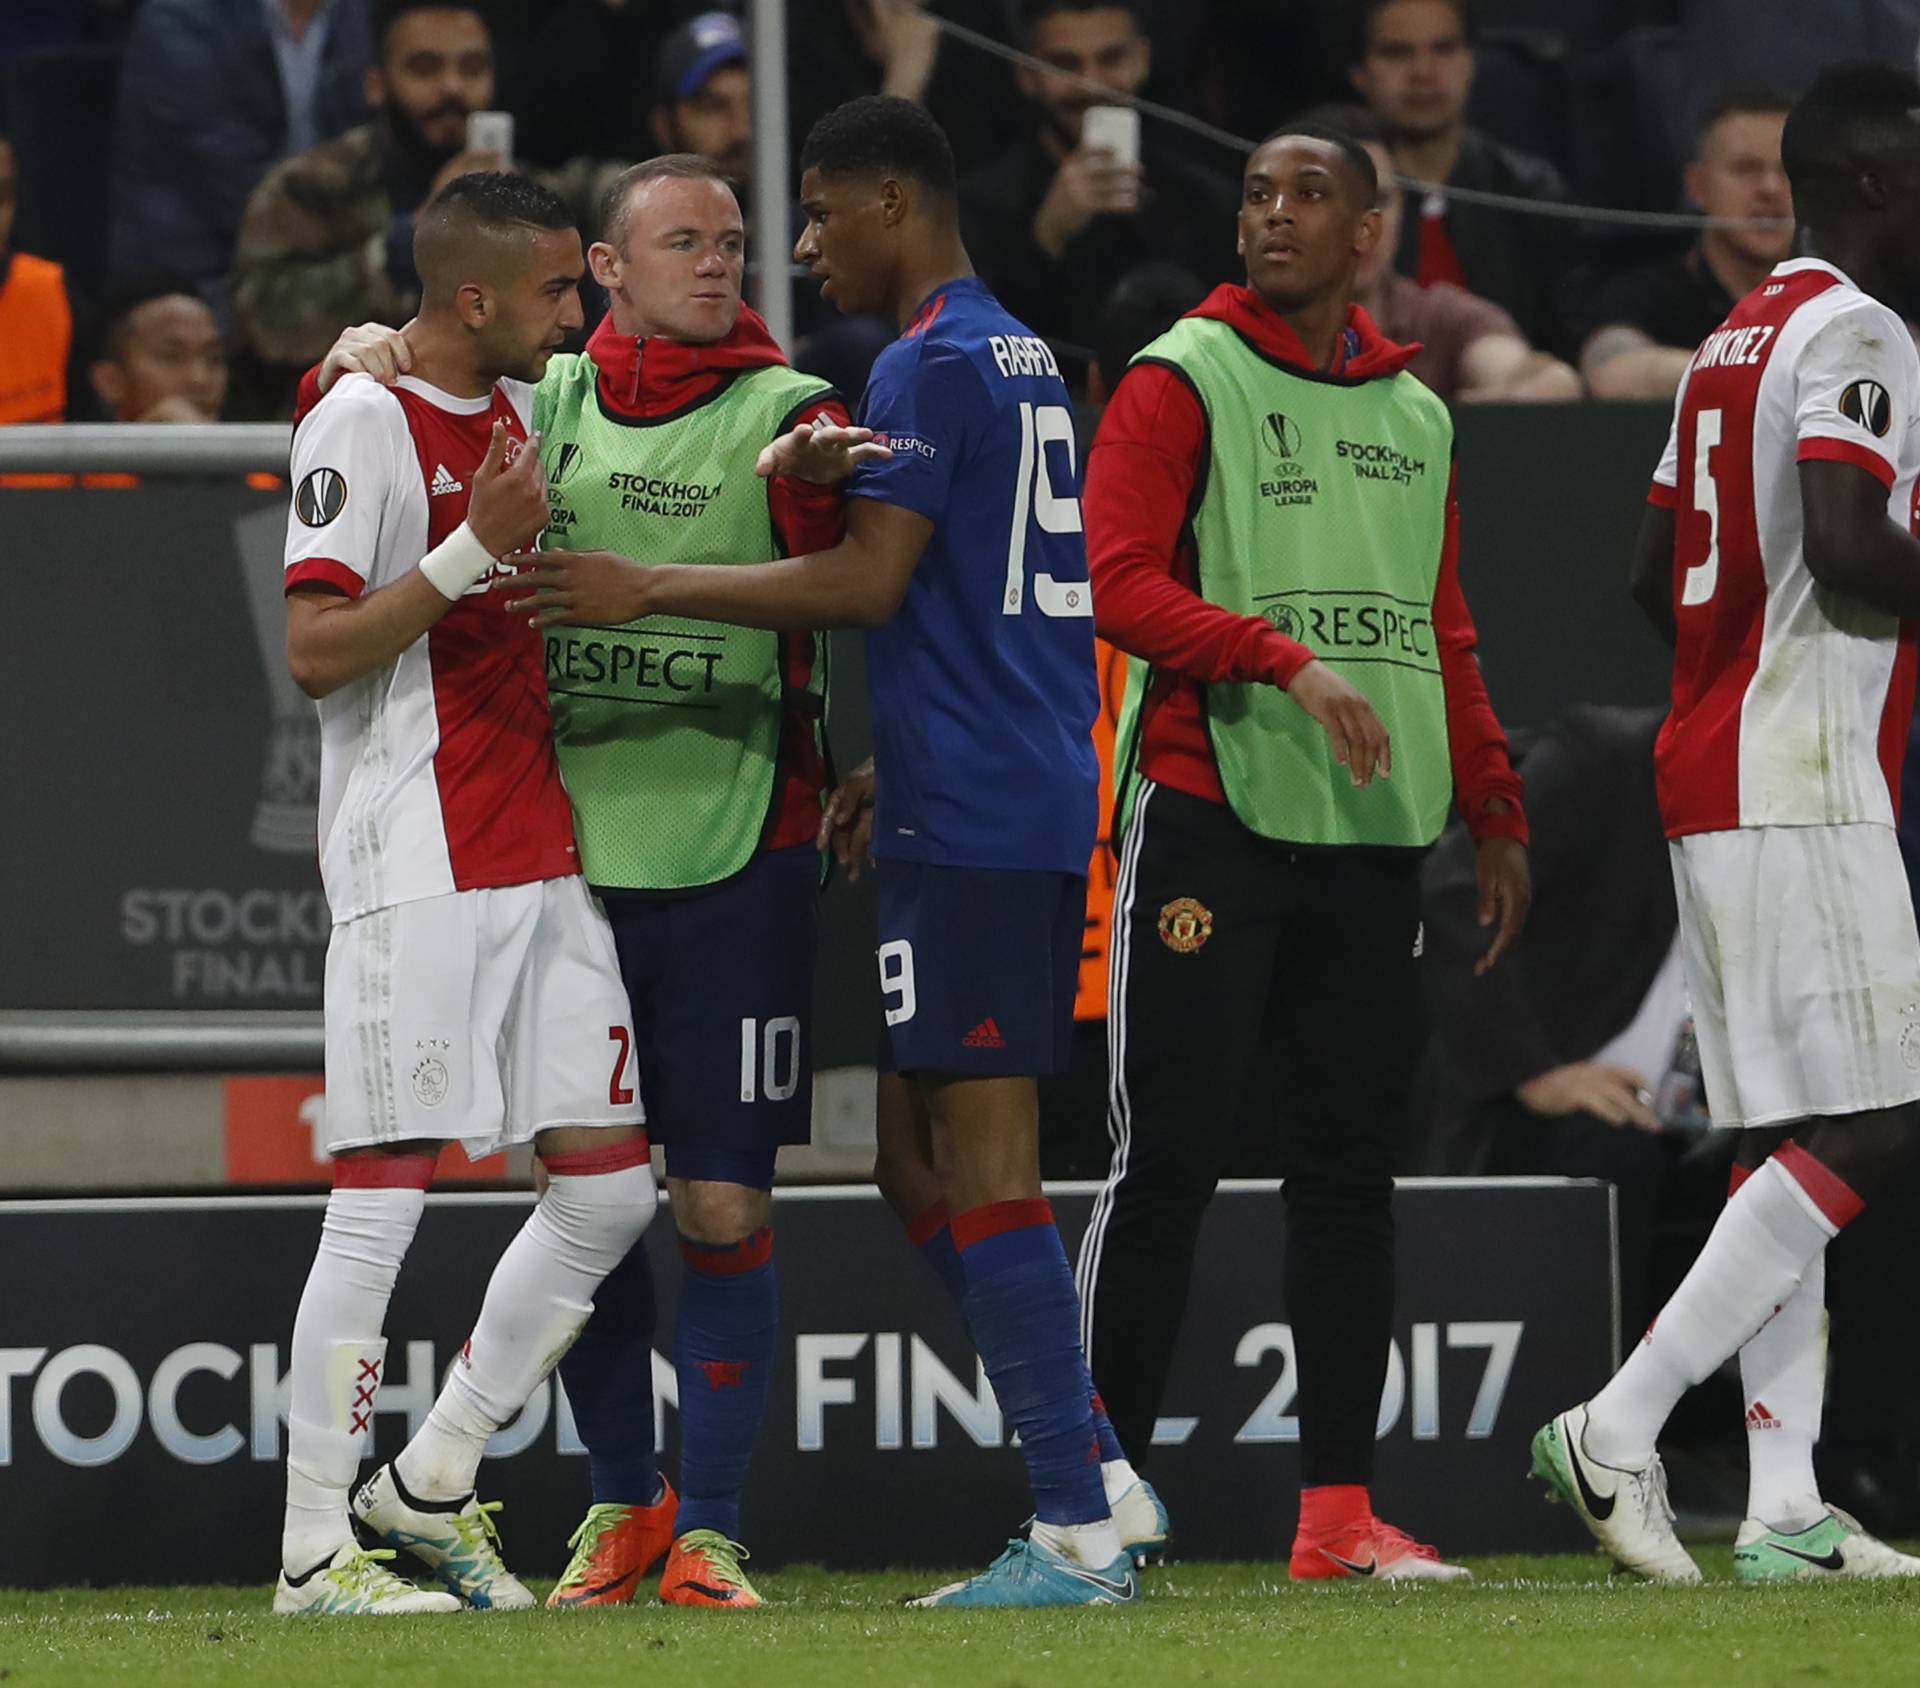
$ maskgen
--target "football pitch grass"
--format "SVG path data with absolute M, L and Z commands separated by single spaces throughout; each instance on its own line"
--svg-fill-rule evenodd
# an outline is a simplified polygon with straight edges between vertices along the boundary
M 466 1688 L 479 1683 L 635 1688 L 688 1684 L 730 1688 L 852 1688 L 859 1684 L 1072 1688 L 1127 1684 L 1296 1683 L 1335 1688 L 1391 1683 L 1540 1688 L 1571 1684 L 1743 1684 L 1757 1688 L 1920 1683 L 1920 1585 L 1862 1583 L 1746 1589 L 1730 1582 L 1730 1549 L 1698 1554 L 1710 1581 L 1699 1589 L 1666 1589 L 1607 1579 L 1597 1556 L 1475 1560 L 1472 1586 L 1290 1585 L 1283 1564 L 1175 1564 L 1148 1572 L 1148 1596 L 1132 1609 L 1025 1613 L 904 1611 L 899 1595 L 933 1584 L 924 1572 L 841 1575 L 800 1567 L 759 1579 L 770 1606 L 757 1612 L 667 1611 L 651 1603 L 607 1611 L 377 1619 L 275 1619 L 264 1588 L 174 1587 L 0 1593 L 0 1678 L 8 1688 L 125 1682 L 147 1688 L 244 1682 L 286 1688 L 375 1681 L 389 1688 Z

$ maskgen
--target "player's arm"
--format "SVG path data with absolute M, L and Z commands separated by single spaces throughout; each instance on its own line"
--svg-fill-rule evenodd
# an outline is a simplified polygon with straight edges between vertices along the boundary
M 1889 517 L 1888 506 L 1889 486 L 1874 472 L 1851 461 L 1812 458 L 1797 464 L 1804 517 L 1804 560 L 1816 583 L 1847 595 L 1885 613 L 1903 618 L 1920 617 L 1920 541 Z
M 756 564 L 644 566 L 609 551 L 529 553 L 507 559 L 517 572 L 499 588 L 519 593 L 506 607 L 529 613 L 536 625 L 616 626 L 649 615 L 669 615 L 782 631 L 878 626 L 897 611 L 933 530 L 932 520 L 916 512 L 860 496 L 848 501 L 845 538 L 830 550 Z
M 402 577 L 370 592 L 351 592 L 341 578 L 292 579 L 288 589 L 287 653 L 291 674 L 304 692 L 317 700 L 388 665 L 442 618 L 462 595 L 493 568 L 499 555 L 533 539 L 547 520 L 546 490 L 535 442 L 530 442 L 510 467 L 502 468 L 509 440 L 504 425 L 496 422 L 486 458 L 474 475 L 467 521 Z M 349 580 L 363 580 L 368 570 L 343 566 L 339 572 Z
M 1629 590 L 1636 603 L 1668 646 L 1676 645 L 1677 633 L 1672 584 L 1674 564 L 1675 520 L 1672 504 L 1651 499 L 1645 508 L 1634 545 L 1629 572 Z

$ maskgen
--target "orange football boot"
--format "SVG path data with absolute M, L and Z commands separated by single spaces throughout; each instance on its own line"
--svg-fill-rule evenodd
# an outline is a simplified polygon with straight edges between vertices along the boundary
M 651 1506 L 601 1504 L 593 1506 L 568 1542 L 574 1551 L 569 1566 L 545 1604 L 551 1609 L 627 1604 L 633 1600 L 641 1581 L 672 1545 L 679 1497 L 663 1477 L 663 1496 Z
M 741 1569 L 740 1560 L 748 1556 L 746 1549 L 715 1530 L 693 1530 L 674 1541 L 661 1582 L 660 1597 L 663 1604 L 739 1608 L 759 1607 L 763 1602 Z

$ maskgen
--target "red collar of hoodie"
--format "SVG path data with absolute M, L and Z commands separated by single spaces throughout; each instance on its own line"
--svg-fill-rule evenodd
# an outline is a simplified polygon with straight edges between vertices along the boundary
M 1221 284 L 1186 316 L 1226 322 L 1258 352 L 1308 372 L 1320 372 L 1294 330 L 1272 306 L 1245 285 Z M 1419 343 L 1403 344 L 1387 339 L 1368 312 L 1356 304 L 1350 304 L 1345 328 L 1336 346 L 1335 361 L 1327 373 L 1352 382 L 1391 376 L 1406 368 L 1423 349 Z
M 693 344 L 657 337 L 638 337 L 618 332 L 609 313 L 588 338 L 585 350 L 598 370 L 598 392 L 606 407 L 623 416 L 656 420 L 703 400 L 742 370 L 787 365 L 789 361 L 758 314 L 743 304 L 733 329 L 721 340 L 707 344 Z

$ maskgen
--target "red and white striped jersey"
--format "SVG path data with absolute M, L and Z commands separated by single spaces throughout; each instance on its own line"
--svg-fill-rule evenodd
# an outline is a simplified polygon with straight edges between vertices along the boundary
M 323 699 L 319 823 L 322 878 L 336 923 L 393 905 L 458 890 L 513 885 L 574 874 L 579 866 L 569 803 L 554 750 L 540 635 L 482 580 L 394 662 Z M 485 397 L 462 400 L 408 376 L 390 388 L 355 373 L 342 378 L 296 428 L 292 457 L 293 505 L 286 549 L 285 587 L 327 582 L 354 596 L 401 579 L 465 519 L 473 473 L 484 458 L 495 419 L 525 441 L 533 389 L 503 380 Z
M 1920 358 L 1900 317 L 1823 261 L 1783 262 L 1696 351 L 1677 397 L 1675 421 L 1649 497 L 1675 516 L 1673 595 L 1678 629 L 1672 708 L 1655 748 L 1660 804 L 1668 836 L 1745 827 L 1893 823 L 1914 695 L 1915 647 L 1912 627 L 1816 583 L 1805 566 L 1798 463 L 1815 458 L 1854 463 L 1887 486 L 1891 518 L 1911 524 L 1920 456 Z

